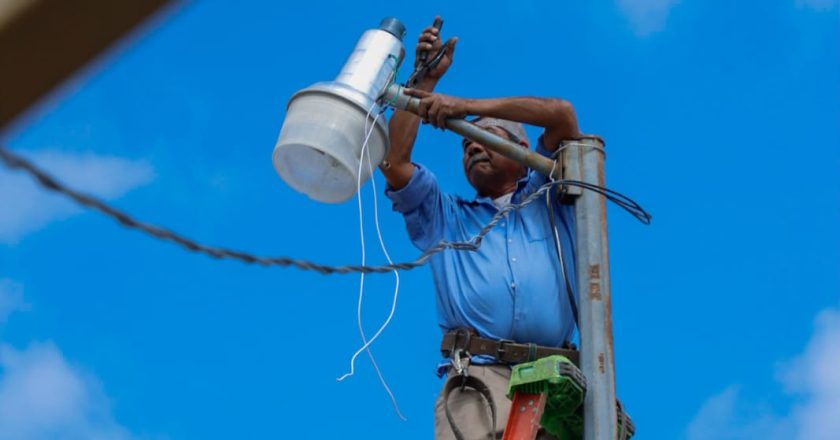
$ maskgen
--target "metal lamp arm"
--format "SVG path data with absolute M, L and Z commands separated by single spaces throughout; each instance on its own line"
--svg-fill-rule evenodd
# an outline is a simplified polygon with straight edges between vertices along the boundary
M 446 127 L 457 134 L 479 143 L 495 152 L 518 162 L 547 176 L 551 174 L 554 168 L 554 178 L 560 178 L 560 169 L 555 169 L 554 162 L 550 159 L 479 127 L 461 118 L 451 118 L 446 120 Z M 399 110 L 406 110 L 417 115 L 420 99 L 404 94 L 404 87 L 397 84 L 391 84 L 379 100 L 385 104 Z

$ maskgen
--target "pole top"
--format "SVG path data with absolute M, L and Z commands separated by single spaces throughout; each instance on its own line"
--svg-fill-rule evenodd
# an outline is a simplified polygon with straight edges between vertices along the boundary
M 603 146 L 605 145 L 605 141 L 601 136 L 592 134 L 583 134 L 578 137 L 564 139 L 560 142 L 571 141 L 594 140 L 601 144 Z

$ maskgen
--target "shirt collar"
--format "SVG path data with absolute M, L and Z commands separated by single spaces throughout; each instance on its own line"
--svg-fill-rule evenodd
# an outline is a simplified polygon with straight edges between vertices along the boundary
M 526 186 L 528 182 L 530 175 L 530 168 L 524 177 L 520 178 L 517 182 L 517 187 L 513 192 L 514 196 Z M 480 204 L 488 204 L 495 207 L 493 203 L 493 199 L 487 196 L 480 196 L 476 193 L 473 203 Z M 512 198 L 511 201 L 515 200 L 515 198 Z

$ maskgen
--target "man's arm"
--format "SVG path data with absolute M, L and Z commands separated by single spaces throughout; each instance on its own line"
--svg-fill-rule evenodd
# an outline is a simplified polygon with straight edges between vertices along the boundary
M 398 110 L 393 114 L 389 124 L 390 149 L 386 158 L 386 165 L 380 168 L 389 187 L 395 190 L 403 189 L 408 183 L 416 167 L 411 163 L 411 156 L 421 120 L 417 115 L 406 111 Z M 419 89 L 432 91 L 437 81 L 425 80 L 416 86 Z
M 396 190 L 401 189 L 407 185 L 410 180 L 415 168 L 411 161 L 411 156 L 421 119 L 412 113 L 403 111 L 396 111 L 393 115 L 389 124 L 390 142 L 391 146 L 384 165 L 380 168 L 390 188 Z M 425 78 L 415 88 L 429 93 L 433 91 L 439 80 L 451 65 L 457 38 L 453 38 L 446 43 L 446 53 L 435 68 L 430 70 Z M 420 35 L 416 49 L 416 60 L 419 60 L 419 52 L 428 50 L 430 59 L 443 47 L 439 34 L 439 30 L 429 25 Z
M 426 116 L 423 118 L 436 127 L 444 128 L 445 119 L 464 117 L 468 115 L 475 115 L 509 120 L 546 128 L 543 140 L 546 149 L 553 152 L 558 148 L 561 140 L 580 136 L 575 111 L 569 102 L 561 99 L 549 98 L 521 97 L 486 99 L 464 99 L 417 89 L 407 89 L 406 94 L 421 98 L 418 114 Z

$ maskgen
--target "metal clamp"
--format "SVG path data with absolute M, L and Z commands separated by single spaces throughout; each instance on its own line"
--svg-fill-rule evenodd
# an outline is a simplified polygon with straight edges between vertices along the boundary
M 462 352 L 468 353 L 470 345 L 472 333 L 469 329 L 459 328 L 455 332 L 451 348 L 449 350 L 450 356 L 458 349 L 460 348 Z M 459 348 L 458 344 L 460 337 L 463 334 L 465 338 L 463 345 Z
M 497 343 L 496 356 L 495 356 L 497 360 L 501 362 L 503 359 L 502 360 L 503 355 L 507 352 L 505 346 L 505 344 L 511 343 L 515 343 L 515 341 L 508 339 L 500 339 Z
M 469 357 L 469 353 L 464 350 L 460 348 L 456 348 L 452 354 L 450 360 L 453 367 L 458 375 L 465 377 L 469 375 L 468 370 L 468 366 L 463 363 L 462 359 L 466 357 L 467 358 Z
M 581 162 L 584 155 L 589 150 L 595 150 L 599 152 L 606 158 L 606 153 L 604 147 L 604 141 L 600 137 L 591 135 L 582 135 L 580 137 L 562 140 L 558 149 L 552 154 L 551 158 L 556 161 L 560 171 L 560 178 L 566 180 L 580 181 L 583 180 L 582 175 Z M 562 185 L 558 193 L 562 202 L 569 204 L 576 198 L 583 194 L 584 189 L 578 186 Z
M 469 349 L 472 334 L 470 330 L 461 328 L 456 330 L 452 345 L 450 349 L 450 361 L 457 374 L 465 379 L 469 376 L 468 370 L 468 366 L 463 363 L 462 358 L 469 358 L 471 355 Z M 464 335 L 464 341 L 463 345 L 459 346 L 460 335 Z

